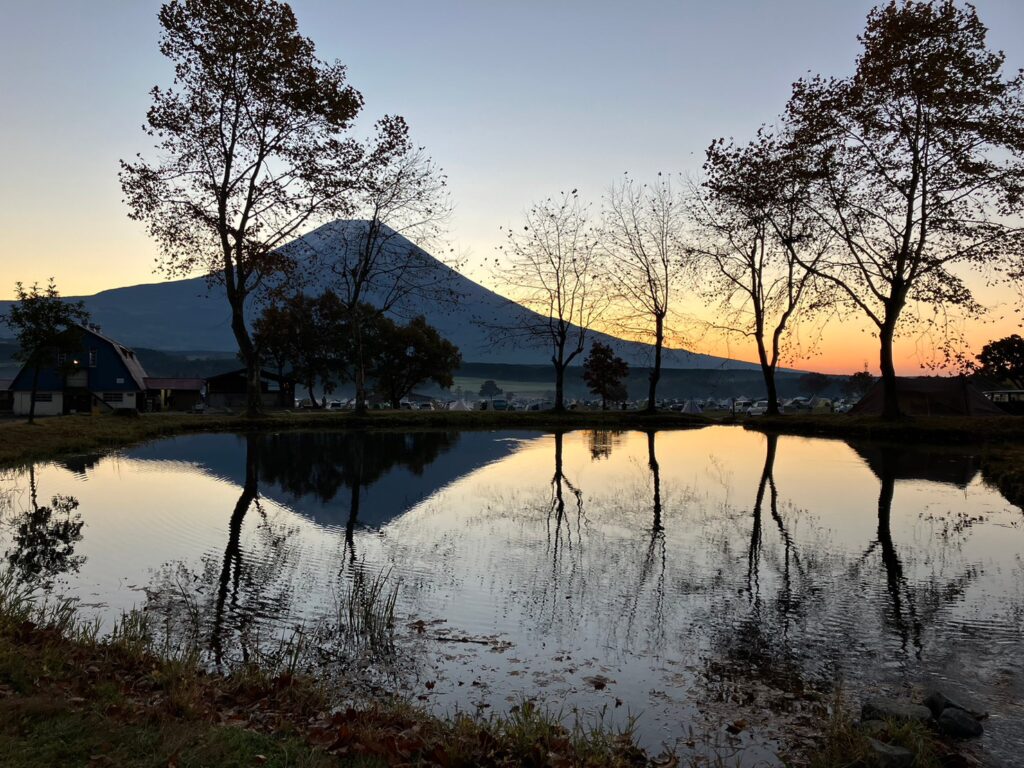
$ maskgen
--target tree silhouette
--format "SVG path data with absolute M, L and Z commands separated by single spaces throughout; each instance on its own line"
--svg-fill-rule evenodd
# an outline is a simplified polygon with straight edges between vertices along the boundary
M 382 319 L 378 341 L 373 352 L 373 360 L 371 372 L 377 390 L 387 397 L 393 408 L 399 408 L 401 399 L 410 393 L 418 385 L 431 381 L 443 388 L 450 388 L 454 382 L 453 375 L 461 363 L 461 355 L 457 347 L 446 339 L 420 315 L 405 325 L 399 325 L 385 318 Z
M 622 383 L 624 378 L 628 375 L 629 368 L 628 364 L 614 353 L 611 347 L 598 341 L 593 341 L 588 356 L 584 359 L 583 376 L 584 380 L 591 392 L 601 397 L 601 404 L 602 410 L 607 410 L 607 401 L 621 392 L 624 388 Z M 649 402 L 649 409 L 653 407 Z
M 516 287 L 515 301 L 534 311 L 530 313 L 515 313 L 519 324 L 512 327 L 489 327 L 497 340 L 548 348 L 555 375 L 554 411 L 565 409 L 564 382 L 566 368 L 585 350 L 589 331 L 607 302 L 598 288 L 598 239 L 588 220 L 587 210 L 574 190 L 558 199 L 548 199 L 531 207 L 527 212 L 522 230 L 509 229 L 497 272 L 508 284 Z
M 479 395 L 482 397 L 493 397 L 502 394 L 503 390 L 492 380 L 484 381 L 479 390 Z
M 346 83 L 345 66 L 317 59 L 313 42 L 300 34 L 292 8 L 279 0 L 237 0 L 212 4 L 197 0 L 171 0 L 160 7 L 160 52 L 174 64 L 174 80 L 171 88 L 154 88 L 144 130 L 154 139 L 160 160 L 153 164 L 141 159 L 121 162 L 121 184 L 132 218 L 144 222 L 161 249 L 163 270 L 171 276 L 189 276 L 198 270 L 224 286 L 231 313 L 231 327 L 247 370 L 248 413 L 261 410 L 258 352 L 247 325 L 246 310 L 252 296 L 298 278 L 297 253 L 280 248 L 312 222 L 345 214 L 353 209 L 353 188 L 368 181 L 408 150 L 407 126 L 400 117 L 379 120 L 376 137 L 367 146 L 347 135 L 364 102 L 361 95 Z
M 613 185 L 605 197 L 602 221 L 602 244 L 606 258 L 602 269 L 608 273 L 610 289 L 615 293 L 617 315 L 613 321 L 631 336 L 639 334 L 653 339 L 654 354 L 649 380 L 647 411 L 656 411 L 656 393 L 661 374 L 662 354 L 666 333 L 666 324 L 679 282 L 684 278 L 690 252 L 685 243 L 686 207 L 678 189 L 674 189 L 671 176 L 659 174 L 654 183 L 641 185 L 628 177 Z
M 743 147 L 719 139 L 709 146 L 704 164 L 705 180 L 694 196 L 694 215 L 699 235 L 694 246 L 704 280 L 704 294 L 715 304 L 720 316 L 711 324 L 727 333 L 754 340 L 767 394 L 767 415 L 779 415 L 776 373 L 793 325 L 803 316 L 810 316 L 829 304 L 809 265 L 816 265 L 824 258 L 830 237 L 806 205 L 809 183 L 799 164 L 804 161 L 788 133 L 777 136 L 762 128 L 754 141 Z
M 825 259 L 815 264 L 801 258 L 801 264 L 831 285 L 848 305 L 873 324 L 879 340 L 885 419 L 900 416 L 892 346 L 895 335 L 909 320 L 943 333 L 947 358 L 953 355 L 951 312 L 977 314 L 981 309 L 961 275 L 966 271 L 997 276 L 1020 251 L 1024 236 L 1019 217 L 1024 189 L 1024 136 L 1017 128 L 1024 105 L 1024 75 L 1003 76 L 1004 55 L 986 47 L 986 30 L 973 7 L 948 0 L 884 4 L 869 12 L 854 75 L 843 79 L 807 78 L 796 81 L 785 118 L 801 151 L 803 171 L 815 180 L 808 204 L 837 241 Z M 923 310 L 909 319 L 904 311 L 913 302 Z
M 983 375 L 1010 381 L 1017 387 L 1024 387 L 1024 340 L 1019 334 L 1013 334 L 1007 337 L 990 342 L 984 346 L 981 353 L 976 356 L 981 365 L 978 369 L 978 373 Z

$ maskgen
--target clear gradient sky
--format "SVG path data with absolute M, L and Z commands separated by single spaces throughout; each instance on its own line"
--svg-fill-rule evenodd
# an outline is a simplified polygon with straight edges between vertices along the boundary
M 718 135 L 748 139 L 760 123 L 772 121 L 784 106 L 792 80 L 807 72 L 844 75 L 851 71 L 870 0 L 702 0 L 613 2 L 605 0 L 434 0 L 292 0 L 302 31 L 316 42 L 320 56 L 347 63 L 351 81 L 366 97 L 365 125 L 386 112 L 405 115 L 416 137 L 448 172 L 456 209 L 449 232 L 455 249 L 468 257 L 468 275 L 500 291 L 484 266 L 501 240 L 500 226 L 516 222 L 529 202 L 572 187 L 595 201 L 624 170 L 641 179 L 659 171 L 696 173 L 708 143 Z M 149 148 L 140 129 L 152 85 L 170 83 L 170 68 L 157 51 L 159 0 L 0 0 L 0 291 L 6 299 L 16 281 L 30 282 L 54 276 L 65 295 L 163 279 L 153 273 L 154 249 L 141 227 L 127 218 L 117 181 L 118 159 Z M 852 322 L 828 328 L 817 357 L 792 363 L 840 373 L 876 365 L 877 352 L 870 336 Z M 1010 70 L 1024 66 L 1024 1 L 976 0 L 993 47 L 1004 49 Z M 969 329 L 974 344 L 1017 330 L 1013 293 L 982 291 L 981 298 L 995 307 L 991 323 Z M 898 348 L 899 369 L 913 373 L 928 353 L 928 341 L 907 339 Z M 693 344 L 700 351 L 752 359 L 749 346 L 706 336 Z

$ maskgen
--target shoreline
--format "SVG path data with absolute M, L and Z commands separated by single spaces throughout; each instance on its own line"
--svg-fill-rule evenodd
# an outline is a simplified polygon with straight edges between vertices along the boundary
M 479 431 L 517 429 L 549 431 L 569 431 L 578 429 L 655 431 L 670 429 L 697 429 L 718 425 L 736 426 L 761 433 L 833 439 L 863 439 L 899 445 L 930 445 L 954 448 L 970 447 L 980 449 L 984 480 L 998 488 L 1011 503 L 1024 508 L 1024 418 L 1011 416 L 1000 418 L 940 417 L 910 418 L 892 423 L 878 419 L 837 415 L 805 415 L 747 418 L 728 417 L 721 419 L 667 412 L 652 414 L 634 411 L 503 412 L 381 411 L 358 417 L 348 412 L 278 411 L 253 419 L 231 414 L 144 414 L 129 418 L 110 415 L 45 417 L 30 425 L 18 419 L 0 420 L 0 467 L 9 468 L 71 455 L 111 451 L 160 439 L 182 435 L 223 432 L 390 430 L 432 431 L 439 430 Z

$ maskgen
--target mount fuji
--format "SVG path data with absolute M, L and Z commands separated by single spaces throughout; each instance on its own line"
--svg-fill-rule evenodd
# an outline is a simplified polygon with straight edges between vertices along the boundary
M 238 348 L 230 328 L 230 313 L 223 287 L 199 277 L 110 289 L 91 295 L 68 298 L 83 301 L 93 322 L 102 327 L 104 334 L 129 346 L 169 352 L 197 351 L 230 353 Z M 411 298 L 391 312 L 398 320 L 420 314 L 459 348 L 466 363 L 549 364 L 550 351 L 542 347 L 498 345 L 489 328 L 521 326 L 524 318 L 540 319 L 535 313 L 460 274 L 398 234 L 391 233 L 387 248 L 415 254 L 420 270 L 444 275 L 447 292 L 458 297 L 453 303 Z M 367 226 L 367 222 L 338 220 L 325 224 L 284 246 L 298 262 L 307 259 L 316 265 L 304 290 L 311 293 L 326 285 L 328 271 L 321 266 L 345 260 L 346 243 Z M 690 352 L 683 349 L 665 349 L 662 360 L 665 368 L 689 369 L 756 370 L 756 364 Z M 653 346 L 594 332 L 590 338 L 610 345 L 633 366 L 649 365 L 653 357 Z M 10 301 L 0 301 L 0 315 L 6 314 Z M 259 309 L 251 306 L 247 314 L 251 321 Z M 371 288 L 366 298 L 373 304 L 375 290 Z M 573 363 L 582 364 L 582 355 Z

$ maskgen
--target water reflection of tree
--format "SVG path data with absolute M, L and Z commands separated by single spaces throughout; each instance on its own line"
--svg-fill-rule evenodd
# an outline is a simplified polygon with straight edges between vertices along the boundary
M 85 556 L 75 555 L 75 546 L 82 538 L 83 519 L 77 511 L 79 503 L 75 497 L 56 494 L 51 499 L 50 506 L 40 506 L 34 464 L 29 470 L 30 506 L 13 521 L 12 548 L 5 554 L 11 566 L 16 569 L 22 580 L 46 586 L 59 576 L 77 572 L 85 560 Z
M 892 537 L 892 510 L 897 480 L 927 480 L 966 487 L 977 474 L 976 460 L 969 455 L 902 446 L 854 441 L 850 445 L 862 457 L 880 482 L 877 510 L 878 522 L 876 536 L 862 556 L 858 565 L 863 566 L 877 550 L 883 567 L 889 603 L 885 620 L 900 639 L 901 647 L 905 652 L 911 645 L 919 658 L 923 651 L 922 630 L 925 622 L 931 618 L 945 605 L 951 604 L 961 598 L 968 584 L 977 574 L 973 567 L 966 567 L 963 573 L 940 582 L 936 573 L 927 581 L 916 586 L 906 577 L 904 562 Z M 954 543 L 945 538 L 941 546 L 948 548 Z
M 358 522 L 363 492 L 394 467 L 402 466 L 419 475 L 443 453 L 454 447 L 459 437 L 459 433 L 447 432 L 402 433 L 398 432 L 322 432 L 261 436 L 257 449 L 260 455 L 260 477 L 264 482 L 276 484 L 295 497 L 311 496 L 324 503 L 333 501 L 343 488 L 349 491 L 349 510 L 345 530 L 345 546 L 350 563 L 356 560 L 354 533 Z
M 814 579 L 804 568 L 795 543 L 780 509 L 779 493 L 774 474 L 778 448 L 778 435 L 768 433 L 765 437 L 765 456 L 750 512 L 750 532 L 747 546 L 744 583 L 747 606 L 725 623 L 717 622 L 716 653 L 708 661 L 706 682 L 723 688 L 717 693 L 742 700 L 752 694 L 750 684 L 739 685 L 737 690 L 730 689 L 737 679 L 793 689 L 803 688 L 799 653 L 789 640 L 793 624 L 803 618 L 805 598 L 804 593 L 814 589 Z M 769 515 L 777 532 L 782 551 L 780 556 L 768 557 L 765 552 L 766 536 L 764 517 L 766 499 Z M 778 583 L 774 592 L 766 597 L 762 585 L 763 577 L 769 584 Z M 765 561 L 770 567 L 776 582 L 767 579 Z
M 752 514 L 751 534 L 747 560 L 747 592 L 754 605 L 761 605 L 760 580 L 763 539 L 763 510 L 766 492 L 768 496 L 769 514 L 775 524 L 783 550 L 781 564 L 775 564 L 782 584 L 776 596 L 776 606 L 778 614 L 783 620 L 783 635 L 788 632 L 789 619 L 797 605 L 793 585 L 793 567 L 802 572 L 800 558 L 793 539 L 781 514 L 779 506 L 779 495 L 774 475 L 774 467 L 777 454 L 778 434 L 766 434 L 765 459 L 755 496 Z
M 633 599 L 627 610 L 627 637 L 632 635 L 636 618 L 639 611 L 643 594 L 651 578 L 652 573 L 657 569 L 657 575 L 654 580 L 653 597 L 648 625 L 650 629 L 649 637 L 654 647 L 660 647 L 664 640 L 665 622 L 664 610 L 667 557 L 662 502 L 660 465 L 656 453 L 656 431 L 647 431 L 646 436 L 648 460 L 647 467 L 650 473 L 652 498 L 651 507 L 651 524 L 647 532 L 647 541 L 639 572 Z
M 613 449 L 621 442 L 622 438 L 623 432 L 619 430 L 590 430 L 586 432 L 588 445 L 592 459 L 598 460 L 610 457 Z
M 232 612 L 238 610 L 239 587 L 243 569 L 241 542 L 241 533 L 244 520 L 249 509 L 258 498 L 259 466 L 259 453 L 256 447 L 257 439 L 253 434 L 245 437 L 245 478 L 242 491 L 229 519 L 228 536 L 218 583 L 211 637 L 211 645 L 217 664 L 221 663 L 223 656 L 223 642 L 225 605 L 230 591 Z
M 949 554 L 958 543 L 939 536 L 901 554 L 892 532 L 894 495 L 898 481 L 925 479 L 964 487 L 975 475 L 972 457 L 943 454 L 941 459 L 910 447 L 858 442 L 854 447 L 879 480 L 874 540 L 862 555 L 849 558 L 826 547 L 798 547 L 780 511 L 774 469 L 778 448 L 778 436 L 766 435 L 765 462 L 754 494 L 744 578 L 747 610 L 734 613 L 732 621 L 718 631 L 709 665 L 711 681 L 735 692 L 736 696 L 751 695 L 753 682 L 762 682 L 779 689 L 800 689 L 816 680 L 826 686 L 832 673 L 827 671 L 831 665 L 846 666 L 850 646 L 871 643 L 877 638 L 886 649 L 894 638 L 904 653 L 912 649 L 919 658 L 924 650 L 924 628 L 949 606 L 961 599 L 969 582 L 978 574 L 973 564 L 949 574 L 934 569 L 925 578 L 915 581 L 908 573 L 907 558 L 919 557 L 921 547 L 936 546 L 943 548 L 937 562 L 951 562 Z M 778 555 L 773 559 L 772 580 L 766 580 L 767 544 L 766 506 L 778 532 Z M 884 616 L 880 633 L 856 612 L 879 604 L 872 596 L 881 594 Z
M 151 592 L 165 613 L 179 613 L 175 620 L 193 624 L 183 629 L 209 637 L 209 650 L 218 664 L 235 657 L 247 661 L 264 622 L 280 628 L 282 620 L 294 615 L 295 575 L 303 558 L 293 535 L 297 530 L 268 515 L 260 503 L 260 485 L 275 484 L 296 498 L 311 496 L 322 502 L 331 502 L 347 487 L 349 512 L 346 525 L 343 561 L 355 562 L 354 533 L 358 520 L 362 492 L 399 464 L 418 474 L 459 439 L 457 434 L 441 432 L 411 434 L 397 433 L 343 433 L 263 434 L 245 435 L 245 472 L 242 487 L 229 519 L 226 545 L 218 566 L 209 561 L 201 574 L 185 573 L 180 567 L 165 570 Z M 252 544 L 243 548 L 243 529 L 253 510 L 258 514 Z M 213 585 L 212 599 L 202 602 L 196 595 L 211 594 L 205 584 Z
M 565 568 L 564 560 L 567 549 L 571 556 L 568 579 L 570 585 L 577 575 L 582 575 L 581 563 L 582 555 L 582 528 L 584 517 L 584 505 L 582 492 L 573 482 L 566 477 L 564 469 L 564 432 L 559 431 L 554 434 L 554 470 L 550 483 L 550 496 L 546 518 L 548 550 L 551 556 L 551 578 L 550 585 L 552 597 L 551 608 L 553 613 L 559 609 L 558 597 L 562 588 L 561 576 Z M 566 511 L 566 498 L 567 492 L 575 499 L 576 534 L 575 553 L 573 553 L 572 522 Z

